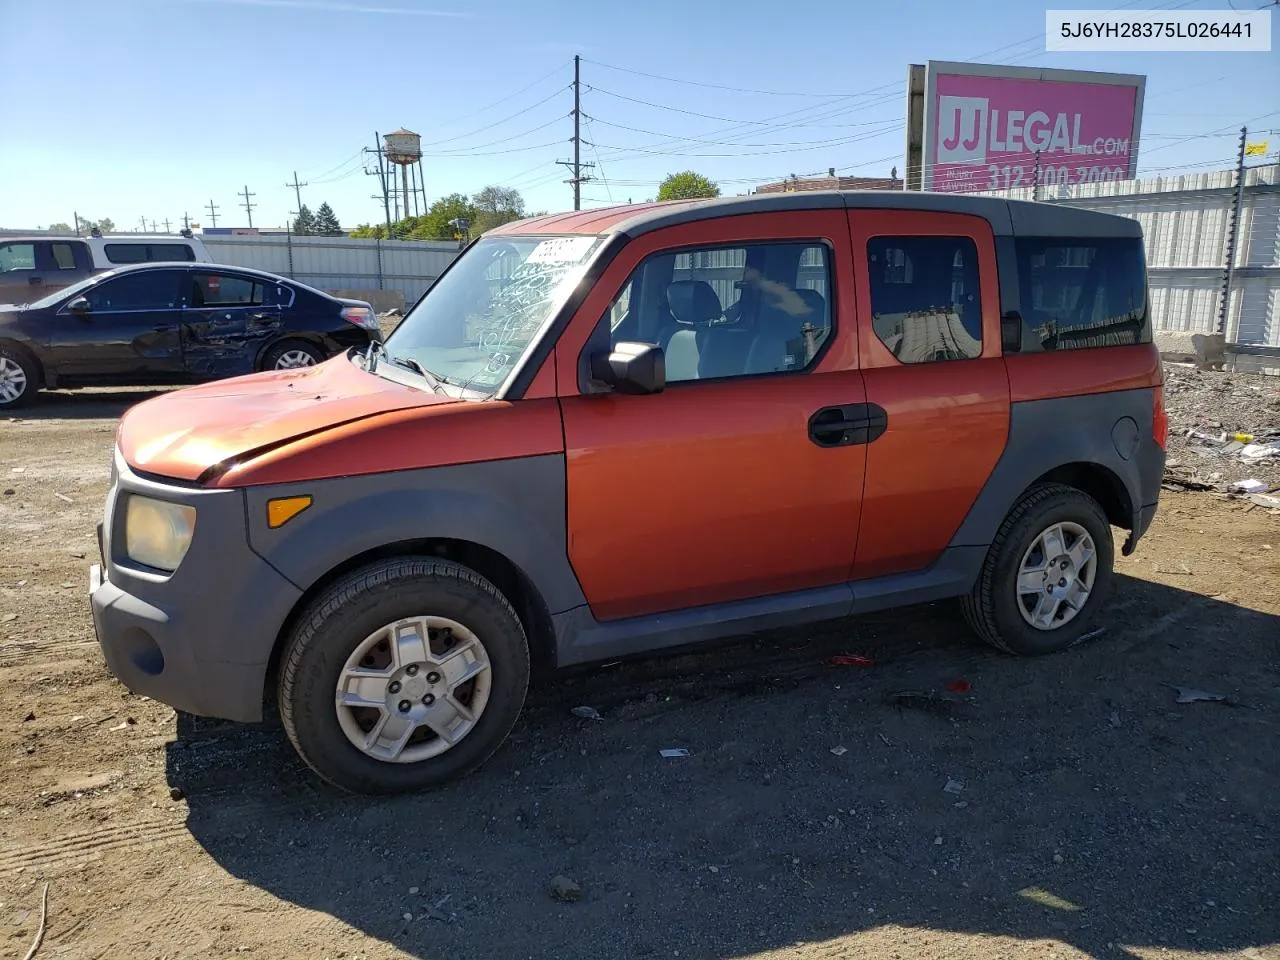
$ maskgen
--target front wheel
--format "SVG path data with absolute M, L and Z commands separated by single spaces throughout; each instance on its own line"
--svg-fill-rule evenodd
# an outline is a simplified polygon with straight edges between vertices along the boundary
M 0 345 L 0 409 L 17 408 L 27 403 L 37 390 L 37 374 L 34 364 L 18 349 Z
M 1032 489 L 1008 514 L 990 548 L 975 588 L 961 603 L 967 621 L 980 638 L 1006 652 L 1023 655 L 1047 654 L 1069 648 L 1093 627 L 1110 585 L 1114 550 L 1110 525 L 1099 503 L 1080 490 L 1059 484 L 1043 484 Z
M 437 786 L 462 776 L 480 766 L 505 741 L 522 708 L 529 682 L 529 650 L 524 630 L 509 602 L 487 579 L 452 561 L 411 558 L 383 561 L 350 573 L 326 590 L 302 616 L 285 652 L 280 673 L 279 707 L 284 727 L 299 756 L 318 774 L 343 789 L 364 794 L 402 793 Z

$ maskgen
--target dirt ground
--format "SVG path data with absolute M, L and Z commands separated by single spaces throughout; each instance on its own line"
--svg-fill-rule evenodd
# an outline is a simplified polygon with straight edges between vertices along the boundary
M 973 645 L 947 603 L 738 642 L 709 652 L 631 663 L 538 683 L 512 739 L 478 775 L 435 793 L 378 802 L 335 794 L 301 768 L 275 721 L 249 727 L 195 719 L 126 692 L 103 668 L 85 596 L 116 417 L 141 391 L 47 395 L 17 421 L 0 418 L 0 752 L 0 956 L 23 957 L 39 924 L 41 888 L 49 882 L 48 927 L 38 958 L 574 958 L 655 957 L 922 958 L 1280 957 L 1280 515 L 1210 494 L 1166 493 L 1155 526 L 1134 556 L 1121 560 L 1103 633 L 1064 655 L 1024 662 Z M 557 874 L 581 885 L 581 900 L 563 904 L 547 894 Z M 1177 704 L 1175 685 L 1220 693 L 1225 701 Z M 825 665 L 837 653 L 868 655 L 873 667 Z M 570 715 L 577 704 L 598 708 L 602 723 Z M 664 747 L 688 748 L 684 759 L 660 758 Z

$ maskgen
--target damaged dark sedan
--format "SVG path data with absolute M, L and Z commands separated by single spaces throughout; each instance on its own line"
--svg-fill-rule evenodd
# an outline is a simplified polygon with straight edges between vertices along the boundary
M 26 305 L 0 305 L 0 409 L 18 407 L 30 399 L 38 389 L 104 385 L 142 385 L 204 381 L 256 372 L 314 365 L 351 347 L 363 347 L 379 336 L 376 314 L 368 302 L 335 297 L 296 281 L 257 270 L 207 263 L 145 263 L 106 271 Z

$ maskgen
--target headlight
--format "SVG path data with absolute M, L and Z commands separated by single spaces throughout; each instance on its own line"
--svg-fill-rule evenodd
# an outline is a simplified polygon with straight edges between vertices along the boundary
M 130 495 L 127 502 L 125 532 L 127 557 L 141 564 L 170 572 L 178 568 L 191 542 L 197 512 L 193 507 L 165 502 L 147 497 Z

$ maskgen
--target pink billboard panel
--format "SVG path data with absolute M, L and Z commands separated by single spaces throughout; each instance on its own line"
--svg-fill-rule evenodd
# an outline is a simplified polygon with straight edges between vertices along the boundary
M 1038 174 L 1040 185 L 1072 184 L 1133 178 L 1136 172 L 1137 122 L 1141 110 L 1140 89 L 1134 84 L 1075 82 L 1010 77 L 937 73 L 933 85 L 925 142 L 926 189 L 942 192 L 968 192 L 1034 185 Z

